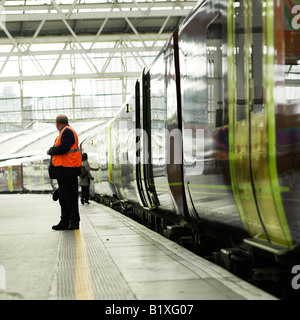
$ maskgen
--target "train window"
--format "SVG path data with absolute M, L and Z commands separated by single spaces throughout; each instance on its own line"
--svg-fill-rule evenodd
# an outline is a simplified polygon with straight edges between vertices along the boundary
M 234 5 L 235 9 L 235 48 L 234 48 L 236 68 L 236 79 L 235 83 L 236 87 L 236 103 L 237 107 L 236 112 L 236 117 L 237 121 L 240 121 L 246 119 L 246 112 L 247 94 L 245 86 L 245 49 L 244 51 L 245 43 L 245 18 L 244 11 L 245 13 L 244 1 L 236 0 Z
M 300 101 L 300 92 L 299 88 L 300 84 L 300 12 L 299 14 L 300 6 L 293 5 L 295 6 L 289 5 L 289 1 L 284 1 L 284 29 L 285 51 L 285 91 L 286 99 L 289 104 L 292 104 Z
M 253 114 L 258 114 L 264 111 L 263 92 L 264 92 L 263 85 L 263 27 L 262 4 L 262 0 L 253 0 L 253 4 L 252 6 L 253 10 L 252 15 L 252 45 L 251 49 L 252 55 L 252 61 L 251 65 L 252 69 L 253 93 L 252 91 L 251 97 L 253 100 Z
M 292 104 L 300 101 L 300 89 L 299 91 L 300 83 L 300 65 L 286 65 L 285 76 L 285 89 L 286 99 L 289 104 Z
M 244 48 L 245 40 L 245 31 L 244 2 L 242 1 L 235 1 L 235 49 L 236 71 L 236 96 L 237 112 L 236 117 L 237 121 L 240 121 L 246 119 L 246 100 L 245 79 L 245 67 L 244 69 L 245 64 L 244 60 L 245 56 Z
M 222 59 L 222 24 L 221 20 L 220 15 L 207 27 L 207 49 L 206 53 L 207 63 L 207 101 L 208 105 L 207 114 L 207 123 L 211 129 L 222 126 L 223 106 L 223 82 Z

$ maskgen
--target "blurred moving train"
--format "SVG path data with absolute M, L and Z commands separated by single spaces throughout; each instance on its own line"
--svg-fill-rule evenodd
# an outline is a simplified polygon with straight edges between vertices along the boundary
M 57 186 L 57 182 L 50 179 L 48 172 L 49 161 L 49 157 L 40 155 L 23 157 L 18 158 L 16 154 L 17 158 L 13 158 L 0 162 L 0 193 L 15 192 L 43 192 L 47 193 L 52 192 Z
M 101 167 L 98 171 L 91 172 L 95 179 L 91 183 L 91 195 L 97 199 L 121 207 L 124 212 L 133 212 L 158 229 L 166 227 L 167 220 L 177 222 L 178 228 L 174 227 L 182 235 L 191 226 L 192 239 L 200 248 L 223 249 L 214 255 L 215 261 L 220 260 L 227 268 L 243 271 L 259 264 L 254 256 L 266 257 L 290 268 L 300 257 L 300 214 L 299 209 L 300 175 L 300 6 L 294 0 L 201 0 L 174 33 L 149 69 L 144 70 L 136 83 L 132 94 L 115 117 L 104 126 L 99 127 L 99 132 L 82 142 L 82 152 L 88 153 L 91 167 Z M 267 271 L 256 270 L 252 277 L 267 279 L 278 276 L 274 268 Z

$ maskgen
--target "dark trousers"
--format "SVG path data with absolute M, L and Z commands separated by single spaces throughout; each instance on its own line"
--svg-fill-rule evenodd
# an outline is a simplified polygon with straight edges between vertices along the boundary
M 61 223 L 69 224 L 70 223 L 75 224 L 79 224 L 80 218 L 79 214 L 78 197 L 78 181 L 77 176 L 71 176 L 67 177 L 62 177 L 57 179 L 60 191 L 59 201 L 61 208 Z
M 88 203 L 89 197 L 89 186 L 81 186 L 81 202 L 83 205 L 84 201 L 86 203 Z

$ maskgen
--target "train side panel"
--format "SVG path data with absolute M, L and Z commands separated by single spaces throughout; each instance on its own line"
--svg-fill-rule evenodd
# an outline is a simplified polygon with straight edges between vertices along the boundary
M 123 190 L 121 164 L 123 155 L 121 153 L 121 149 L 124 147 L 120 144 L 123 138 L 120 136 L 121 132 L 122 120 L 122 110 L 120 110 L 117 116 L 113 119 L 111 123 L 110 134 L 111 162 L 109 162 L 109 167 L 112 174 L 110 177 L 110 184 L 114 187 L 115 191 L 115 195 L 118 200 L 124 200 L 125 196 Z
M 117 191 L 118 199 L 129 201 L 133 203 L 138 203 L 136 181 L 134 169 L 136 160 L 135 145 L 136 132 L 135 127 L 135 114 L 134 97 L 131 97 L 124 105 L 120 112 L 113 122 L 113 141 L 112 145 L 116 155 L 114 156 L 115 162 L 114 179 Z
M 122 182 L 125 199 L 133 203 L 143 205 L 140 201 L 138 187 L 137 183 L 136 168 L 137 161 L 136 130 L 136 115 L 135 98 L 137 94 L 133 93 L 126 103 L 122 112 L 123 116 L 120 133 L 121 135 L 120 139 L 122 160 L 121 162 Z
M 276 134 L 274 137 L 276 140 L 276 161 L 279 187 L 280 194 L 277 193 L 278 198 L 281 197 L 282 205 L 284 211 L 286 215 L 288 231 L 290 231 L 292 241 L 292 245 L 300 250 L 300 220 L 299 205 L 300 183 L 300 136 L 299 132 L 300 120 L 300 30 L 296 23 L 296 12 L 292 10 L 300 2 L 289 0 L 274 3 L 274 43 L 276 54 L 274 61 L 274 97 L 276 124 Z
M 227 2 L 204 1 L 179 29 L 179 55 L 181 79 L 182 115 L 183 119 L 184 181 L 189 211 L 193 219 L 226 225 L 228 229 L 232 227 L 243 236 L 247 235 L 236 206 L 232 188 L 229 166 L 229 145 L 228 116 L 227 87 L 223 85 L 227 78 L 226 62 L 227 34 L 226 6 L 221 6 Z M 222 228 L 221 233 L 227 229 Z
M 151 135 L 147 137 L 151 140 L 151 162 L 153 173 L 153 179 L 155 191 L 158 199 L 160 209 L 174 213 L 175 209 L 173 200 L 171 194 L 168 180 L 167 167 L 169 160 L 167 156 L 167 138 L 166 131 L 167 109 L 167 86 L 166 63 L 165 50 L 162 50 L 160 54 L 155 61 L 149 71 L 150 85 L 148 93 L 150 97 L 151 115 Z

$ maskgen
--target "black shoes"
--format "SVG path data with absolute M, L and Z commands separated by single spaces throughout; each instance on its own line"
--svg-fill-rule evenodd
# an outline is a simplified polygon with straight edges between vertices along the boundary
M 61 223 L 61 222 L 56 225 L 52 226 L 52 229 L 55 230 L 68 230 L 68 228 L 69 224 Z
M 68 224 L 62 223 L 60 222 L 59 224 L 52 226 L 52 229 L 55 230 L 75 230 L 79 229 L 79 224 L 72 224 L 74 223 Z
M 78 230 L 79 228 L 79 224 L 72 224 L 72 223 L 68 226 L 68 230 Z

